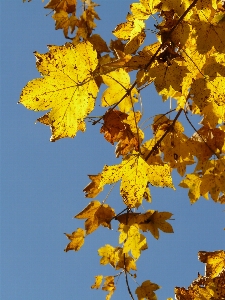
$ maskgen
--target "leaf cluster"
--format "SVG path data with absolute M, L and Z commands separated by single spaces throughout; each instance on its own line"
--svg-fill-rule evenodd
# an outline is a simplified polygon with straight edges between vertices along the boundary
M 37 68 L 42 77 L 31 81 L 23 88 L 19 102 L 29 109 L 46 113 L 36 121 L 50 127 L 52 135 L 50 140 L 53 142 L 65 137 L 74 138 L 78 131 L 86 131 L 86 121 L 91 120 L 93 125 L 101 124 L 100 133 L 104 135 L 105 140 L 115 146 L 115 155 L 121 162 L 111 166 L 105 165 L 99 174 L 88 175 L 91 181 L 84 189 L 85 197 L 94 199 L 74 218 L 85 219 L 85 229 L 79 228 L 71 234 L 65 234 L 70 241 L 65 251 L 73 250 L 77 251 L 83 246 L 85 238 L 101 226 L 111 228 L 112 219 L 118 221 L 118 246 L 114 247 L 108 244 L 99 249 L 100 264 L 104 265 L 109 264 L 120 273 L 104 277 L 98 274 L 92 288 L 97 289 L 103 284 L 102 289 L 109 292 L 105 299 L 110 299 L 116 288 L 114 279 L 124 273 L 129 294 L 133 298 L 128 281 L 128 276 L 136 278 L 136 261 L 148 246 L 145 233 L 150 232 L 154 238 L 159 239 L 159 229 L 166 233 L 174 233 L 169 221 L 173 213 L 148 210 L 140 213 L 136 210 L 142 207 L 143 201 L 151 202 L 151 186 L 175 189 L 171 172 L 175 170 L 182 178 L 179 186 L 188 189 L 188 195 L 192 205 L 201 197 L 225 204 L 225 44 L 224 40 L 225 20 L 225 7 L 223 1 L 213 0 L 170 0 L 141 0 L 130 5 L 130 12 L 126 17 L 126 21 L 118 25 L 113 32 L 115 39 L 108 44 L 100 35 L 92 33 L 96 28 L 95 20 L 100 20 L 96 10 L 98 5 L 91 0 L 81 0 L 82 10 L 78 17 L 77 0 L 51 0 L 44 8 L 52 10 L 56 29 L 62 29 L 65 37 L 71 41 L 62 46 L 49 46 L 49 52 L 42 54 L 35 52 Z M 187 290 L 183 288 L 175 288 L 176 299 L 223 299 L 224 295 L 224 250 L 214 252 L 199 252 L 199 259 L 206 264 L 206 274 L 197 278 Z M 152 84 L 165 103 L 172 98 L 176 101 L 176 108 L 154 116 L 151 125 L 152 138 L 146 140 L 141 123 L 143 112 L 136 109 L 137 104 L 145 105 L 141 100 L 141 92 Z M 109 205 L 95 199 L 107 185 L 114 185 L 120 181 L 119 190 L 125 209 L 118 213 Z M 159 287 L 147 279 L 134 291 L 139 299 L 157 299 L 155 292 Z M 155 37 L 157 42 L 149 44 L 147 38 L 149 33 L 147 21 L 150 17 L 160 20 L 155 27 Z M 101 98 L 102 115 L 97 118 L 92 117 L 97 97 Z M 182 113 L 194 132 L 189 137 L 185 133 L 185 127 L 180 120 Z M 200 129 L 197 130 L 190 120 L 189 115 L 201 116 Z M 187 173 L 187 168 L 190 164 L 194 166 L 192 173 Z M 137 77 L 131 81 L 131 72 Z M 150 94 L 148 101 L 155 102 Z

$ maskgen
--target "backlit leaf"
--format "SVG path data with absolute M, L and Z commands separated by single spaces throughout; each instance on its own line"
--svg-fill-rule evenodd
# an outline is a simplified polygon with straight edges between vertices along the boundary
M 93 50 L 92 45 L 88 42 L 83 42 L 74 47 L 71 44 L 69 47 L 63 46 L 49 46 L 50 52 L 43 54 L 35 53 L 37 60 L 37 67 L 39 71 L 44 77 L 32 80 L 26 85 L 21 94 L 20 101 L 26 108 L 38 111 L 51 110 L 47 115 L 49 124 L 52 130 L 52 134 L 51 141 L 55 141 L 61 138 L 68 137 L 74 137 L 78 130 L 85 130 L 80 124 L 89 113 L 94 109 L 95 101 L 98 92 L 98 88 L 91 74 L 97 66 L 97 53 Z

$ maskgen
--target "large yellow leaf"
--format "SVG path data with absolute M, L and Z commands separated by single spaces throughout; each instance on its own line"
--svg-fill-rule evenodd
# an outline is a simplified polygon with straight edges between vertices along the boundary
M 89 234 L 96 230 L 100 225 L 107 227 L 111 229 L 111 225 L 110 223 L 115 214 L 114 210 L 107 204 L 102 204 L 98 201 L 96 200 L 91 202 L 90 202 L 85 209 L 75 216 L 75 218 L 80 219 L 86 219 L 85 224 L 86 233 Z
M 66 137 L 74 137 L 79 129 L 85 131 L 84 118 L 94 109 L 95 101 L 98 92 L 98 88 L 91 74 L 95 69 L 98 63 L 97 57 L 97 53 L 89 42 L 83 42 L 75 46 L 49 46 L 50 51 L 45 54 L 34 53 L 37 59 L 37 67 L 39 71 L 44 77 L 32 80 L 24 87 L 21 94 L 20 101 L 26 108 L 37 111 L 51 110 L 43 118 L 39 119 L 40 122 L 51 126 L 52 132 L 51 142 Z

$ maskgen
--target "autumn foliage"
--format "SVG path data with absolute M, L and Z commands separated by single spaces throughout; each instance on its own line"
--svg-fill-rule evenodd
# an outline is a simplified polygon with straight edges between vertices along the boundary
M 225 3 L 220 0 L 143 0 L 130 4 L 130 10 L 124 22 L 120 24 L 112 31 L 115 37 L 108 45 L 101 36 L 96 33 L 96 20 L 100 20 L 96 10 L 97 4 L 89 0 L 82 0 L 82 15 L 77 15 L 78 0 L 51 0 L 44 8 L 52 10 L 56 29 L 62 29 L 67 42 L 62 46 L 49 46 L 49 52 L 42 54 L 35 52 L 37 68 L 42 77 L 31 81 L 23 88 L 19 102 L 29 109 L 36 111 L 44 111 L 44 115 L 36 120 L 51 128 L 51 142 L 67 137 L 74 138 L 79 130 L 85 132 L 87 120 L 92 120 L 92 125 L 101 124 L 100 132 L 108 142 L 115 146 L 115 154 L 119 161 L 117 165 L 105 165 L 98 174 L 89 175 L 90 182 L 84 189 L 85 197 L 93 199 L 75 218 L 84 220 L 84 229 L 79 228 L 71 234 L 65 234 L 70 241 L 64 251 L 80 250 L 86 237 L 102 226 L 110 228 L 112 219 L 118 221 L 118 245 L 114 246 L 107 244 L 98 249 L 101 265 L 110 264 L 118 273 L 107 276 L 97 275 L 91 288 L 107 291 L 106 300 L 110 299 L 116 289 L 115 278 L 118 274 L 124 274 L 128 292 L 134 300 L 128 281 L 129 276 L 136 278 L 137 260 L 148 247 L 146 236 L 148 231 L 156 240 L 160 238 L 160 232 L 174 233 L 170 220 L 173 213 L 141 209 L 143 201 L 151 202 L 151 186 L 175 189 L 171 172 L 176 170 L 183 178 L 178 186 L 187 189 L 190 202 L 195 203 L 201 196 L 219 203 L 225 204 L 225 38 Z M 182 300 L 213 299 L 225 299 L 225 251 L 219 250 L 214 252 L 198 252 L 199 260 L 207 265 L 205 274 L 197 276 L 188 289 L 175 287 L 176 299 Z M 154 85 L 157 92 L 165 102 L 172 98 L 176 101 L 176 108 L 153 117 L 151 126 L 152 134 L 151 139 L 145 139 L 144 132 L 140 125 L 143 113 L 135 107 L 141 102 L 141 91 L 150 85 Z M 118 181 L 124 211 L 116 212 L 106 201 L 100 202 L 96 198 L 107 185 L 115 185 Z M 160 286 L 147 280 L 135 289 L 135 293 L 138 299 L 157 299 L 156 292 Z M 97 96 L 101 99 L 102 115 L 95 120 L 91 114 L 94 110 Z M 184 126 L 178 118 L 183 114 L 193 130 L 191 137 L 184 134 Z M 197 130 L 188 117 L 193 114 L 201 117 L 201 127 Z M 153 16 L 156 22 L 154 33 L 147 29 L 146 21 Z M 148 45 L 147 38 L 151 34 L 155 35 L 157 42 Z M 189 164 L 194 166 L 192 173 L 186 173 L 186 168 Z M 137 77 L 131 81 L 131 72 Z

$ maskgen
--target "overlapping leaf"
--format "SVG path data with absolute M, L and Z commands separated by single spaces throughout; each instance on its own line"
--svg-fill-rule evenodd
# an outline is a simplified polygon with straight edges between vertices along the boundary
M 102 265 L 110 264 L 111 266 L 117 270 L 126 268 L 126 271 L 135 270 L 136 270 L 136 264 L 134 258 L 128 255 L 130 254 L 126 253 L 125 253 L 124 249 L 120 247 L 114 247 L 108 244 L 98 249 L 98 254 L 102 257 L 100 261 Z
M 129 229 L 129 226 L 135 226 L 137 227 L 144 232 L 148 231 L 152 233 L 152 234 L 157 240 L 159 237 L 159 229 L 167 233 L 173 233 L 173 229 L 171 225 L 166 220 L 170 219 L 173 214 L 169 212 L 160 212 L 152 210 L 147 210 L 146 212 L 142 214 L 138 213 L 131 213 L 127 214 L 127 213 L 117 216 L 116 218 L 120 223 L 126 225 Z
M 102 75 L 103 82 L 109 87 L 103 92 L 102 97 L 102 106 L 105 107 L 115 104 L 120 101 L 123 96 L 125 96 L 122 102 L 118 104 L 118 106 L 121 112 L 128 112 L 132 109 L 135 102 L 137 102 L 137 98 L 134 96 L 139 94 L 135 88 L 133 89 L 129 92 L 128 91 L 131 86 L 130 81 L 130 77 L 128 73 L 122 69 L 118 69 L 120 70 L 113 71 L 106 75 Z
M 199 198 L 201 195 L 208 200 L 208 191 L 215 202 L 219 201 L 221 194 L 225 194 L 225 162 L 224 158 L 217 160 L 212 160 L 207 163 L 203 169 L 203 173 L 196 172 L 191 174 L 187 174 L 184 180 L 178 185 L 185 188 L 190 188 L 188 193 L 190 200 L 192 204 L 196 202 Z
M 128 115 L 117 110 L 110 110 L 103 116 L 104 123 L 99 132 L 103 133 L 106 140 L 113 144 L 116 142 L 118 142 L 116 149 L 116 156 L 125 155 L 132 151 L 133 149 L 137 151 L 139 150 L 139 145 L 143 139 L 144 135 L 140 128 L 137 128 L 137 124 L 141 117 L 140 111 L 134 113 L 131 111 L 129 115 Z
M 139 228 L 137 224 L 136 224 L 129 226 L 122 223 L 121 223 L 119 227 L 119 231 L 121 232 L 119 238 L 119 243 L 123 243 L 123 253 L 128 253 L 130 250 L 132 255 L 135 259 L 138 259 L 141 254 L 141 251 L 145 250 L 148 248 L 146 239 L 144 235 L 139 232 Z

